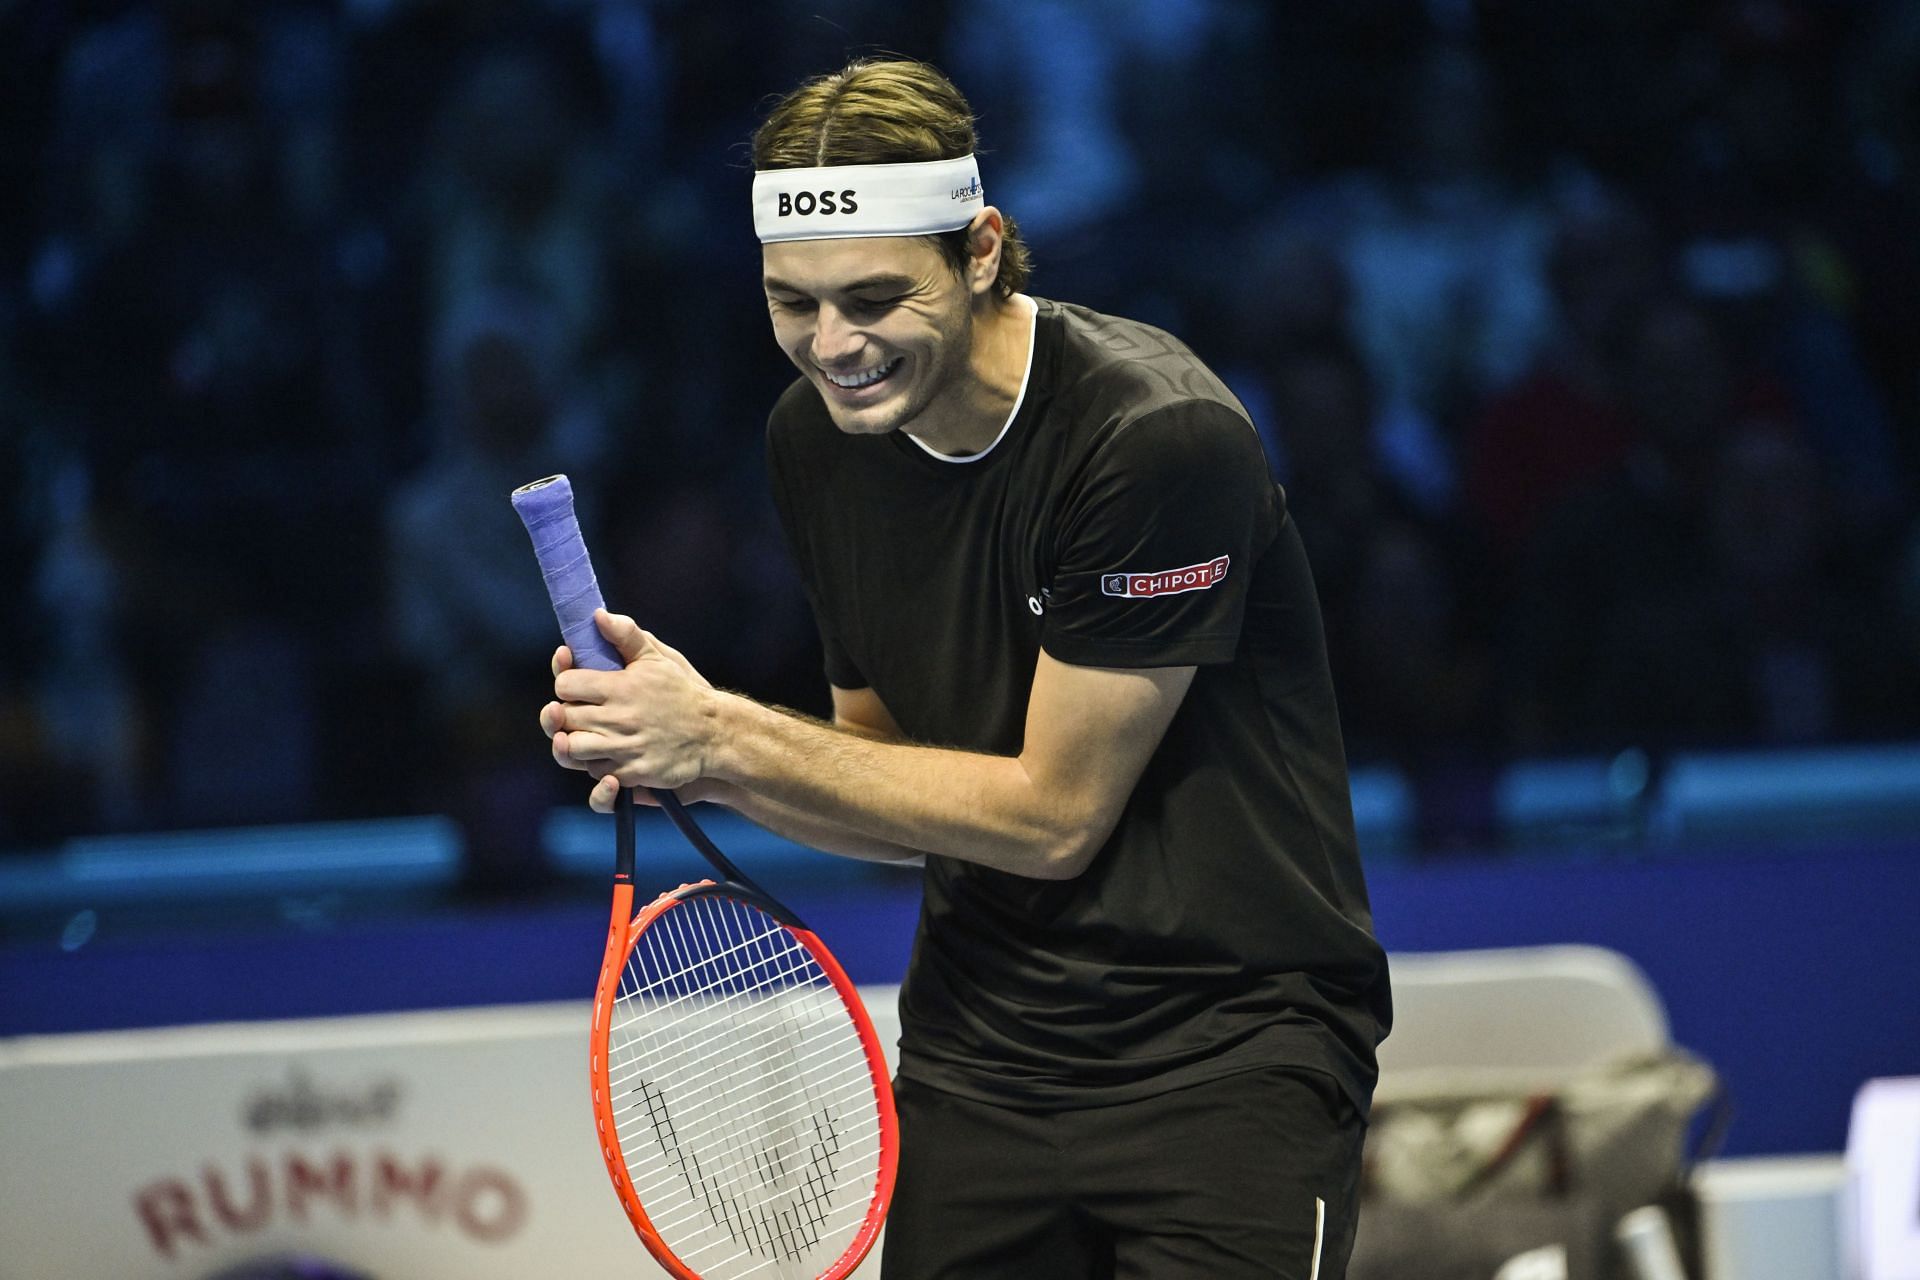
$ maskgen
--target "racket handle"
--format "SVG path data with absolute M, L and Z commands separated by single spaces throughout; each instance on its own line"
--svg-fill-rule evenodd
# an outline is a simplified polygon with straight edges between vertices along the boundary
M 528 531 L 565 642 L 570 647 L 575 666 L 600 670 L 620 670 L 625 664 L 594 623 L 593 612 L 604 604 L 575 513 L 572 488 L 566 475 L 560 474 L 525 485 L 511 493 L 511 502 Z
M 615 671 L 625 666 L 620 656 L 595 625 L 593 613 L 604 604 L 577 519 L 570 480 L 562 473 L 514 489 L 510 499 L 528 532 L 565 642 L 570 647 L 576 667 Z M 635 852 L 633 799 L 630 790 L 622 787 L 616 798 L 616 883 L 631 882 Z
M 562 473 L 523 486 L 513 491 L 511 502 L 529 532 L 555 614 L 576 666 L 609 671 L 624 668 L 620 655 L 600 633 L 593 620 L 594 610 L 604 604 L 578 522 L 569 479 Z M 707 837 L 671 790 L 649 789 L 674 825 L 724 873 L 757 890 Z M 633 862 L 632 799 L 623 787 L 616 802 L 617 830 L 617 878 L 630 878 Z
M 634 802 L 632 789 L 621 787 L 617 794 L 615 809 L 616 852 L 615 884 L 631 883 L 635 866 L 636 847 Z M 616 917 L 631 904 L 622 903 L 616 913 Z M 672 793 L 663 793 L 670 797 Z

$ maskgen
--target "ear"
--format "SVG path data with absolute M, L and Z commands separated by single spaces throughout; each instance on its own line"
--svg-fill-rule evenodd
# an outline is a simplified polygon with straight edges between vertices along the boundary
M 975 215 L 968 227 L 968 260 L 966 276 L 969 292 L 976 297 L 989 294 L 997 281 L 1004 243 L 1004 221 L 999 209 L 988 205 Z

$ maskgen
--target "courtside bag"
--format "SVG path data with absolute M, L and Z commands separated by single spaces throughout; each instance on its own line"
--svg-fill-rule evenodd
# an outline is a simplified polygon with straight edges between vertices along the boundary
M 1718 1079 L 1706 1063 L 1678 1049 L 1592 1069 L 1550 1086 L 1495 1080 L 1483 1072 L 1423 1076 L 1415 1086 L 1383 1093 L 1375 1102 L 1366 1144 L 1361 1221 L 1350 1280 L 1488 1280 L 1517 1255 L 1557 1250 L 1567 1280 L 1633 1280 L 1614 1241 L 1615 1227 L 1626 1214 L 1648 1204 L 1671 1204 L 1683 1220 L 1688 1183 L 1699 1150 L 1689 1151 L 1688 1136 L 1704 1110 L 1714 1103 L 1715 1121 L 1701 1145 L 1711 1145 L 1726 1115 Z

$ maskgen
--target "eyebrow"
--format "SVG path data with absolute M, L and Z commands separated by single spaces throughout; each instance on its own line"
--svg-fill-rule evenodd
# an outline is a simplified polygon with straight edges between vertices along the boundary
M 833 292 L 849 293 L 873 289 L 906 289 L 915 285 L 915 280 L 907 275 L 895 273 L 881 273 L 860 278 L 841 286 Z M 809 290 L 773 277 L 765 277 L 763 281 L 763 288 L 767 290 L 809 296 Z

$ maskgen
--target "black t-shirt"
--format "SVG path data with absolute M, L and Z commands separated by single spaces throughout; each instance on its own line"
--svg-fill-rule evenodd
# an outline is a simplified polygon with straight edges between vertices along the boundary
M 769 420 L 769 463 L 775 497 L 824 638 L 827 678 L 842 688 L 871 687 L 914 741 L 1017 755 L 1039 650 L 1075 665 L 1132 668 L 1197 665 L 1192 685 L 1103 847 L 1079 878 L 1044 882 L 937 855 L 927 857 L 923 911 L 902 998 L 901 1074 L 938 1089 L 1015 1106 L 1062 1107 L 1124 1101 L 1258 1066 L 1302 1066 L 1332 1073 L 1365 1114 L 1376 1073 L 1374 1049 L 1391 1019 L 1384 955 L 1372 935 L 1318 606 L 1305 556 L 1247 415 L 1223 384 L 1180 342 L 1152 327 L 1038 299 L 1033 352 L 1020 402 L 1000 440 L 972 460 L 938 458 L 903 434 L 843 435 L 805 379 L 786 391 Z

